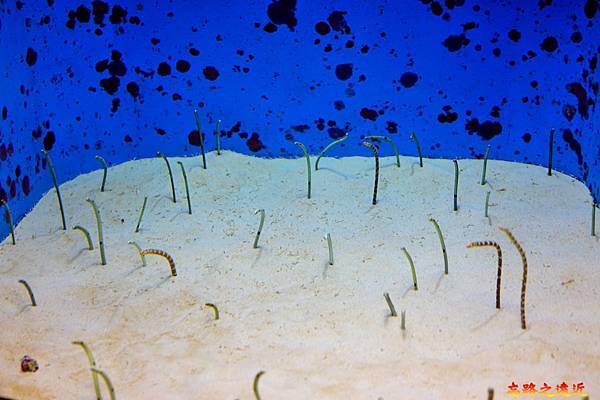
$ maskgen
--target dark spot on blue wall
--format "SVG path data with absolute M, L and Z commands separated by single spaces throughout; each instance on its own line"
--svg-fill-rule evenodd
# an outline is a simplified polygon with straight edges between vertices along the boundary
M 21 184 L 22 191 L 27 197 L 30 193 L 31 189 L 30 184 L 30 180 L 29 176 L 25 176 L 22 181 Z
M 458 114 L 457 113 L 452 111 L 452 107 L 449 105 L 445 105 L 443 108 L 444 113 L 438 115 L 437 120 L 438 118 L 438 122 L 443 123 L 451 123 L 455 122 L 458 118 Z
M 127 92 L 134 98 L 134 101 L 139 95 L 139 87 L 137 83 L 135 82 L 129 82 L 126 87 Z
M 28 66 L 32 66 L 36 63 L 37 59 L 38 56 L 36 51 L 31 48 L 28 48 L 26 52 L 26 55 L 25 60 Z
M 121 24 L 126 22 L 127 11 L 119 5 L 114 5 L 112 9 L 112 13 L 109 17 L 109 21 L 113 24 Z
M 518 42 L 519 41 L 521 37 L 521 33 L 517 30 L 515 29 L 511 29 L 508 33 L 508 38 L 514 42 Z
M 587 18 L 592 19 L 596 14 L 599 6 L 598 4 L 598 0 L 587 0 L 584 7 L 584 12 Z
M 160 62 L 157 69 L 157 73 L 161 76 L 165 76 L 170 75 L 171 71 L 171 66 L 166 62 Z
M 296 0 L 273 0 L 271 4 L 269 4 L 267 11 L 268 16 L 272 23 L 279 25 L 283 24 L 287 25 L 289 29 L 293 31 L 298 22 L 295 15 L 296 9 Z
M 451 52 L 455 52 L 459 50 L 463 47 L 468 45 L 471 41 L 463 34 L 458 35 L 450 35 L 442 42 L 443 46 L 447 48 Z
M 565 104 L 563 107 L 562 112 L 565 117 L 569 122 L 573 120 L 574 116 L 576 115 L 576 111 L 575 107 L 569 104 Z
M 212 66 L 208 66 L 203 69 L 203 74 L 207 80 L 213 81 L 217 79 L 220 75 L 218 70 L 214 67 Z
M 112 61 L 108 65 L 108 70 L 110 75 L 115 76 L 125 76 L 127 69 L 125 65 L 121 60 L 121 54 L 119 51 L 113 50 L 111 56 Z
M 95 68 L 96 71 L 100 73 L 105 71 L 108 67 L 109 60 L 107 58 L 96 63 Z
M 310 129 L 310 128 L 308 125 L 304 124 L 300 125 L 297 125 L 291 126 L 291 129 L 297 132 L 303 133 Z
M 430 6 L 431 13 L 437 16 L 439 16 L 443 14 L 443 8 L 439 2 L 435 1 L 433 1 Z
M 328 128 L 328 133 L 329 137 L 335 140 L 345 136 L 345 132 L 341 129 L 337 127 L 330 127 L 332 128 Z
M 276 25 L 270 22 L 266 24 L 265 25 L 263 29 L 263 30 L 268 33 L 273 33 L 277 31 L 278 29 Z
M 410 87 L 414 86 L 418 79 L 418 75 L 412 72 L 406 72 L 404 73 L 403 73 L 400 79 L 400 82 L 404 88 L 412 88 Z
M 479 25 L 475 22 L 469 22 L 462 25 L 464 31 L 466 31 L 474 29 L 478 27 Z
M 113 98 L 111 102 L 112 106 L 111 108 L 111 112 L 113 112 L 113 113 L 118 111 L 120 104 L 120 99 L 116 98 Z
M 200 136 L 198 130 L 194 130 L 188 133 L 188 142 L 190 145 L 199 147 L 201 142 L 200 140 Z
M 247 141 L 246 143 L 250 151 L 255 152 L 257 152 L 261 150 L 266 148 L 262 142 L 261 141 L 258 134 L 255 131 Z
M 398 131 L 398 125 L 396 122 L 392 121 L 386 121 L 386 131 L 391 134 L 396 134 Z
M 570 129 L 565 129 L 563 132 L 563 139 L 568 143 L 571 150 L 573 150 L 576 154 L 578 159 L 578 163 L 580 166 L 583 162 L 583 158 L 580 144 L 575 138 L 573 134 Z
M 90 9 L 83 5 L 81 5 L 76 9 L 75 14 L 75 16 L 79 23 L 85 23 L 89 22 L 91 14 L 91 13 Z
M 553 0 L 538 0 L 538 7 L 542 10 L 547 7 L 551 5 Z
M 341 80 L 347 80 L 352 76 L 353 72 L 353 64 L 348 63 L 344 64 L 338 64 L 335 70 L 336 77 Z
M 190 70 L 190 64 L 188 61 L 180 59 L 180 60 L 177 61 L 176 66 L 177 71 L 184 73 Z
M 480 124 L 477 118 L 472 119 L 467 121 L 465 128 L 469 134 L 475 133 L 483 139 L 481 140 L 490 140 L 497 135 L 501 134 L 502 130 L 502 126 L 499 122 L 485 121 L 484 123 Z
M 48 151 L 52 149 L 54 145 L 56 140 L 55 135 L 53 131 L 48 131 L 43 139 L 44 149 Z
M 328 16 L 327 20 L 329 24 L 333 30 L 345 34 L 350 34 L 351 30 L 346 20 L 345 19 L 345 15 L 347 15 L 347 11 L 334 11 Z
M 568 92 L 572 94 L 577 98 L 578 102 L 578 111 L 582 118 L 587 119 L 589 118 L 588 107 L 589 106 L 588 101 L 587 92 L 585 88 L 581 84 L 577 82 L 573 82 L 566 85 Z M 592 100 L 590 104 L 593 104 Z
M 92 2 L 92 13 L 94 16 L 94 20 L 95 24 L 102 24 L 104 20 L 105 15 L 107 14 L 109 10 L 109 6 L 106 2 L 98 0 L 96 0 Z
M 365 107 L 361 109 L 360 114 L 362 118 L 374 121 L 378 118 L 378 113 L 374 110 Z
M 115 94 L 118 89 L 120 84 L 120 80 L 119 78 L 115 76 L 111 76 L 110 78 L 100 80 L 100 85 L 107 93 L 111 95 Z
M 325 35 L 329 33 L 331 29 L 330 30 L 330 26 L 325 22 L 321 21 L 315 25 L 315 31 L 321 35 Z
M 558 42 L 556 38 L 552 36 L 547 36 L 542 42 L 540 46 L 541 49 L 547 52 L 551 53 L 555 51 L 558 47 Z

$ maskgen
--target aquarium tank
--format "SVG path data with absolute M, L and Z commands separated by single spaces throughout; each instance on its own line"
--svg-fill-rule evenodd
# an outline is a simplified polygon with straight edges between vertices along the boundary
M 0 397 L 12 399 L 117 398 L 238 399 L 389 399 L 414 397 L 436 399 L 499 399 L 523 396 L 600 396 L 600 319 L 600 247 L 596 217 L 600 195 L 600 115 L 596 110 L 599 92 L 600 14 L 598 0 L 397 0 L 112 1 L 0 0 L 0 287 L 2 291 L 0 347 Z

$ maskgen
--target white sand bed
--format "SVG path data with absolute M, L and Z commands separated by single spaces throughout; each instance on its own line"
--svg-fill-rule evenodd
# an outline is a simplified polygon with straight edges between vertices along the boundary
M 583 382 L 591 398 L 600 397 L 600 241 L 590 235 L 591 199 L 583 183 L 557 172 L 550 178 L 542 167 L 489 160 L 487 185 L 480 185 L 482 161 L 460 159 L 459 211 L 451 210 L 455 168 L 450 160 L 425 160 L 422 169 L 415 158 L 402 157 L 399 169 L 392 157 L 382 158 L 377 206 L 372 206 L 374 158 L 321 159 L 319 171 L 313 171 L 312 199 L 306 199 L 306 160 L 265 160 L 227 152 L 207 154 L 208 170 L 202 170 L 200 158 L 170 158 L 179 199 L 173 204 L 168 176 L 162 158 L 132 161 L 109 169 L 106 192 L 100 193 L 101 170 L 83 175 L 61 186 L 69 230 L 63 232 L 54 190 L 50 190 L 16 229 L 17 246 L 7 238 L 0 247 L 0 396 L 22 399 L 95 399 L 92 378 L 84 351 L 70 342 L 80 339 L 90 346 L 98 367 L 111 377 L 118 399 L 254 399 L 252 383 L 256 372 L 266 370 L 258 385 L 262 399 L 486 399 L 488 386 L 495 388 L 499 400 L 512 382 L 557 385 Z M 527 330 L 520 328 L 521 257 L 499 227 L 509 228 L 525 250 L 529 264 L 526 305 Z M 497 256 L 494 248 L 466 249 L 468 242 L 496 240 L 503 249 L 502 309 L 495 309 Z M 128 240 L 172 254 L 178 273 L 173 278 L 164 258 L 148 255 L 146 268 Z M 102 214 L 108 264 L 100 265 L 95 217 L 85 198 L 94 198 Z M 437 219 L 446 240 L 450 274 L 445 276 L 440 243 L 430 218 Z M 188 215 L 182 176 L 176 161 L 184 162 L 190 183 L 193 215 Z M 400 330 L 400 317 L 392 319 L 382 293 L 388 291 L 398 313 L 406 310 L 406 331 Z M 27 353 L 41 365 L 36 373 L 20 373 L 20 358 Z M 259 207 L 267 211 L 258 250 L 251 248 L 260 217 L 253 213 Z M 413 291 L 412 275 L 401 248 L 405 246 L 414 260 L 419 288 Z M 90 231 L 96 248 L 90 252 L 80 232 L 69 229 L 78 223 Z M 19 279 L 28 280 L 39 304 L 32 307 Z M 335 264 L 329 267 L 327 244 L 323 237 L 328 231 L 332 236 Z M 134 231 L 144 195 L 148 203 L 139 234 Z M 485 192 L 491 191 L 490 219 L 484 217 Z M 221 315 L 217 322 L 204 303 L 216 303 Z

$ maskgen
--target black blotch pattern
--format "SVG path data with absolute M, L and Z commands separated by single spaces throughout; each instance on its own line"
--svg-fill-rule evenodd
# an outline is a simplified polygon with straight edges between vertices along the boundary
M 334 126 L 329 128 L 328 129 L 327 131 L 330 138 L 336 140 L 344 136 L 345 136 L 345 132 L 341 128 Z
M 159 64 L 157 70 L 158 75 L 162 76 L 166 76 L 171 74 L 171 66 L 166 62 L 162 62 L 160 63 Z
M 334 11 L 326 18 L 329 24 L 333 30 L 340 33 L 347 34 L 351 33 L 351 30 L 344 16 L 347 15 L 347 11 Z
M 114 49 L 111 53 L 111 62 L 107 66 L 110 75 L 115 76 L 125 76 L 127 69 L 125 65 L 121 60 L 121 53 Z
M 111 15 L 109 17 L 109 21 L 113 24 L 121 24 L 126 22 L 127 11 L 119 5 L 114 5 L 112 9 Z
M 581 43 L 583 39 L 581 32 L 577 31 L 575 32 L 573 32 L 571 36 L 571 41 L 574 43 Z
M 335 73 L 337 78 L 344 81 L 350 79 L 353 73 L 353 64 L 347 63 L 343 64 L 340 64 L 336 66 Z
M 555 51 L 558 47 L 558 41 L 555 37 L 551 36 L 549 36 L 544 39 L 540 45 L 540 48 L 545 51 L 549 53 L 551 53 Z
M 43 140 L 44 149 L 49 152 L 53 147 L 56 141 L 56 139 L 55 135 L 53 131 L 48 131 L 45 136 Z
M 297 132 L 303 133 L 310 129 L 310 126 L 305 124 L 301 124 L 303 125 L 297 125 L 291 126 L 291 129 Z
M 479 25 L 475 22 L 469 22 L 462 25 L 464 31 L 466 31 L 474 29 L 478 27 Z
M 78 22 L 82 23 L 86 23 L 90 21 L 91 12 L 89 8 L 83 5 L 81 5 L 76 9 L 75 14 L 75 16 Z
M 120 99 L 116 98 L 113 98 L 111 102 L 112 106 L 111 108 L 111 112 L 113 112 L 113 113 L 118 111 L 120 104 Z
M 120 80 L 119 76 L 124 76 L 128 69 L 121 59 L 122 57 L 121 53 L 117 50 L 111 50 L 111 60 L 105 59 L 96 63 L 95 70 L 100 73 L 107 71 L 111 77 L 101 79 L 99 83 L 102 88 L 110 95 L 114 95 L 118 91 L 120 84 Z M 115 103 L 111 109 L 115 109 Z
M 181 59 L 177 61 L 176 66 L 177 71 L 184 73 L 188 71 L 190 71 L 189 70 L 191 66 L 189 62 L 185 60 Z
M 21 184 L 22 192 L 27 196 L 29 195 L 31 191 L 30 180 L 29 176 L 24 176 L 22 181 Z
M 569 122 L 573 120 L 573 119 L 576 114 L 576 108 L 573 106 L 569 104 L 565 104 L 563 107 L 562 112 L 564 116 Z
M 325 22 L 321 21 L 315 25 L 315 31 L 321 35 L 327 35 L 331 30 L 330 26 Z
M 296 0 L 274 0 L 269 5 L 267 9 L 267 14 L 269 18 L 273 24 L 279 25 L 286 24 L 290 30 L 294 30 L 298 22 L 295 15 L 296 9 Z
M 410 88 L 414 86 L 418 80 L 418 75 L 412 72 L 406 72 L 404 73 L 403 73 L 400 79 L 400 82 L 404 88 Z
M 92 2 L 92 13 L 94 17 L 94 22 L 97 24 L 101 24 L 104 22 L 104 18 L 106 14 L 107 14 L 109 10 L 109 6 L 106 2 L 98 0 L 96 0 Z
M 551 5 L 552 4 L 552 0 L 538 0 L 538 7 L 542 10 L 547 7 Z
M 26 52 L 25 60 L 28 66 L 33 66 L 36 62 L 38 57 L 37 53 L 34 49 L 30 48 L 28 48 Z
M 438 114 L 438 122 L 443 123 L 451 123 L 455 122 L 458 118 L 458 114 L 457 113 L 452 111 L 452 107 L 449 105 L 445 105 L 443 108 L 444 113 Z
M 266 146 L 262 143 L 258 134 L 258 133 L 254 132 L 251 136 L 246 142 L 248 149 L 253 152 L 258 152 L 261 150 L 266 148 Z
M 396 122 L 392 121 L 386 121 L 386 131 L 391 134 L 395 134 L 398 133 L 398 125 Z
M 201 139 L 200 141 L 200 136 L 198 130 L 192 130 L 188 135 L 188 142 L 190 145 L 200 147 Z M 203 137 L 204 139 L 204 135 L 203 133 Z
M 111 77 L 105 79 L 101 79 L 100 81 L 100 85 L 108 94 L 113 95 L 116 93 L 119 88 L 120 84 L 120 80 L 119 78 L 115 76 L 111 76 Z
M 220 74 L 218 70 L 213 66 L 208 66 L 203 69 L 203 74 L 207 80 L 214 81 L 218 78 Z
M 483 139 L 481 140 L 490 140 L 494 137 L 502 133 L 502 126 L 499 122 L 485 121 L 481 125 L 476 117 L 472 119 L 467 121 L 465 128 L 467 132 L 471 134 L 475 133 Z
M 189 9 L 179 3 L 123 2 L 94 0 L 73 2 L 55 9 L 45 7 L 45 2 L 18 0 L 0 5 L 0 27 L 7 37 L 27 38 L 16 54 L 16 65 L 6 65 L 3 78 L 17 83 L 7 87 L 1 113 L 0 140 L 0 196 L 16 198 L 47 189 L 44 159 L 27 153 L 29 148 L 51 148 L 57 159 L 70 160 L 73 153 L 102 148 L 117 158 L 137 157 L 147 146 L 161 146 L 175 154 L 199 145 L 199 133 L 191 132 L 183 143 L 176 133 L 194 126 L 188 110 L 198 107 L 210 145 L 216 118 L 230 119 L 232 111 L 245 120 L 255 114 L 242 132 L 240 122 L 220 132 L 233 150 L 272 157 L 289 155 L 293 135 L 301 136 L 313 152 L 354 129 L 361 134 L 427 132 L 432 118 L 437 118 L 428 147 L 435 156 L 481 156 L 482 146 L 470 142 L 492 141 L 499 157 L 543 165 L 548 126 L 555 126 L 563 133 L 555 166 L 579 177 L 594 177 L 588 184 L 598 198 L 598 148 L 594 133 L 595 108 L 600 88 L 597 79 L 597 0 L 584 0 L 565 6 L 549 0 L 534 1 L 533 8 L 512 2 L 471 3 L 457 14 L 452 10 L 464 5 L 465 0 L 419 0 L 424 9 L 408 17 L 403 2 L 373 1 L 329 4 L 313 15 L 304 13 L 307 2 L 276 0 L 248 3 L 249 13 L 235 17 L 233 24 L 210 10 Z M 347 141 L 339 147 L 341 155 L 355 154 L 359 140 Z M 152 18 L 152 24 L 145 25 L 135 11 Z M 506 130 L 514 140 L 495 140 Z M 269 18 L 261 24 L 254 20 L 266 11 Z M 219 75 L 219 71 L 233 71 L 235 79 Z M 580 167 L 568 165 L 575 161 L 568 148 L 576 154 Z M 223 96 L 236 97 L 235 103 L 223 102 Z M 414 145 L 399 140 L 403 151 Z M 98 91 L 113 97 L 95 99 Z M 447 137 L 456 141 L 444 150 Z M 421 34 L 424 30 L 432 32 L 427 41 Z M 432 60 L 444 63 L 432 70 Z M 90 156 L 76 166 L 86 167 Z M 256 72 L 252 79 L 241 74 Z M 499 100 L 498 93 L 506 93 L 506 98 Z M 275 54 L 281 62 L 271 62 Z
M 514 42 L 518 42 L 521 38 L 521 33 L 516 29 L 511 29 L 508 33 L 508 38 Z
M 578 82 L 573 82 L 566 85 L 568 92 L 572 94 L 577 98 L 578 102 L 578 111 L 582 118 L 587 119 L 589 118 L 589 114 L 588 110 L 590 103 L 594 105 L 593 101 L 588 102 L 588 98 L 586 89 Z
M 370 121 L 375 121 L 378 117 L 379 116 L 377 112 L 375 110 L 364 107 L 363 107 L 360 112 L 360 116 L 365 119 L 372 120 Z
M 591 19 L 594 18 L 597 12 L 599 7 L 598 2 L 598 0 L 587 0 L 584 6 L 584 12 L 587 18 Z
M 577 156 L 578 160 L 578 164 L 581 165 L 583 162 L 583 157 L 580 143 L 578 141 L 574 136 L 571 130 L 566 128 L 563 132 L 563 139 L 569 144 L 569 148 L 575 152 Z
M 455 52 L 468 45 L 471 41 L 463 34 L 458 35 L 450 35 L 442 42 L 443 46 L 447 48 L 451 52 Z
M 137 83 L 135 82 L 129 82 L 126 87 L 127 92 L 134 98 L 135 101 L 139 95 L 139 87 Z
M 265 25 L 263 29 L 263 30 L 268 33 L 273 33 L 277 31 L 278 30 L 277 25 L 274 24 L 270 22 L 266 24 Z

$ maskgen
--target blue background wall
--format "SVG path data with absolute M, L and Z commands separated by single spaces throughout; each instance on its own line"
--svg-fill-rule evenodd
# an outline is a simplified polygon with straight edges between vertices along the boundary
M 262 157 L 300 157 L 293 140 L 306 142 L 311 153 L 317 153 L 325 144 L 349 131 L 350 139 L 332 151 L 331 155 L 369 154 L 369 150 L 359 145 L 361 135 L 390 134 L 403 154 L 416 154 L 408 133 L 415 130 L 428 157 L 481 157 L 488 143 L 492 145 L 491 157 L 545 165 L 550 127 L 556 127 L 555 168 L 584 180 L 596 198 L 600 198 L 600 133 L 595 106 L 598 94 L 598 56 L 600 41 L 597 1 L 585 0 L 476 1 L 472 0 L 252 1 L 108 1 L 0 0 L 0 197 L 8 200 L 16 218 L 22 217 L 52 184 L 38 150 L 49 149 L 62 182 L 99 166 L 93 157 L 98 153 L 114 164 L 136 157 L 151 157 L 159 148 L 169 155 L 198 154 L 198 134 L 194 129 L 193 109 L 197 107 L 208 133 L 213 131 L 216 119 L 221 119 L 222 147 Z M 207 135 L 208 148 L 214 148 L 214 137 Z M 7 224 L 0 224 L 0 234 L 7 234 Z

